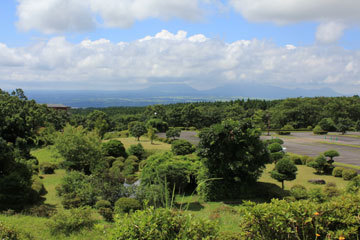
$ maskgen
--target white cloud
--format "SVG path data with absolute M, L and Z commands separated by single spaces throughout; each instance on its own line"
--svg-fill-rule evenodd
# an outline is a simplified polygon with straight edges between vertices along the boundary
M 360 1 L 354 0 L 313 0 L 315 1 L 294 0 L 230 0 L 230 5 L 237 11 L 243 15 L 247 20 L 255 22 L 272 22 L 280 25 L 285 24 L 314 21 L 320 23 L 321 23 L 316 34 L 317 41 L 321 43 L 333 43 L 340 39 L 346 27 L 353 24 L 358 24 L 360 21 Z
M 331 87 L 339 91 L 354 93 L 360 91 L 360 51 L 349 51 L 339 47 L 331 46 L 324 48 L 318 46 L 304 47 L 289 45 L 277 47 L 270 42 L 255 40 L 241 40 L 229 43 L 201 35 L 187 36 L 187 32 L 181 31 L 175 34 L 164 30 L 159 33 L 133 42 L 127 42 L 113 43 L 106 39 L 100 39 L 95 41 L 85 40 L 77 44 L 69 43 L 64 37 L 59 37 L 27 47 L 12 48 L 0 43 L 0 85 L 27 88 L 100 89 L 117 89 L 142 88 L 157 82 L 185 82 L 196 88 L 202 89 L 219 86 L 228 83 L 238 83 L 249 82 L 287 87 L 303 87 L 307 88 L 326 87 Z
M 358 22 L 360 19 L 359 10 L 360 12 L 360 1 L 352 0 L 318 0 L 314 1 L 294 0 L 230 0 L 230 4 L 246 18 L 251 21 L 268 21 L 280 24 L 285 24 L 306 21 L 336 21 L 340 20 L 348 22 Z
M 80 31 L 88 31 L 103 23 L 105 27 L 115 27 L 126 28 L 131 26 L 135 21 L 150 18 L 168 19 L 173 18 L 180 18 L 193 21 L 201 18 L 203 14 L 203 9 L 199 6 L 203 3 L 211 4 L 206 0 L 147 0 L 18 0 L 17 12 L 19 19 L 17 24 L 19 28 L 26 31 L 34 29 L 46 33 L 57 33 L 67 31 L 73 32 Z M 101 18 L 101 23 L 95 20 Z
M 319 25 L 316 33 L 316 39 L 319 43 L 323 43 L 327 44 L 336 42 L 341 38 L 346 27 L 347 26 L 342 23 L 336 22 L 330 22 L 326 23 L 323 23 Z

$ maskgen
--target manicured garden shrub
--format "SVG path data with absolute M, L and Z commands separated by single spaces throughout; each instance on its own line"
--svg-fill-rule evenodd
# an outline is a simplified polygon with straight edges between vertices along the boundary
M 193 153 L 195 151 L 195 147 L 189 142 L 185 140 L 181 139 L 180 140 L 176 140 L 171 143 L 171 151 L 176 155 L 185 155 Z
M 100 200 L 96 202 L 95 207 L 96 209 L 105 208 L 111 208 L 111 203 L 109 201 L 105 200 Z
M 333 170 L 332 175 L 335 177 L 342 177 L 342 175 L 344 168 L 342 167 L 335 167 Z
M 351 180 L 348 184 L 346 188 L 346 192 L 351 193 L 358 193 L 360 189 L 360 176 L 357 176 L 352 179 Z
M 317 174 L 328 174 L 332 173 L 333 168 L 334 168 L 332 164 L 329 164 L 324 155 L 319 155 L 319 156 L 315 158 L 315 160 L 307 164 L 307 166 L 311 167 L 315 169 Z
M 242 217 L 239 225 L 241 229 L 240 235 L 245 239 L 263 240 L 286 239 L 358 239 L 358 234 L 360 230 L 360 222 L 358 219 L 358 214 L 360 210 L 360 197 L 353 195 L 335 197 L 330 201 L 322 203 L 318 203 L 307 200 L 293 202 L 289 202 L 282 200 L 273 200 L 269 203 L 262 204 L 248 203 L 249 207 L 239 209 Z
M 54 173 L 57 168 L 56 164 L 47 162 L 44 162 L 39 165 L 41 173 L 44 174 L 54 174 Z
M 290 192 L 291 196 L 292 196 L 297 200 L 306 199 L 308 198 L 308 194 L 306 188 L 303 186 L 298 184 L 291 187 Z
M 291 161 L 296 165 L 303 165 L 303 162 L 301 158 L 303 156 L 296 154 L 289 154 L 290 158 Z
M 128 149 L 128 151 L 129 155 L 133 155 L 137 157 L 137 158 L 141 160 L 145 158 L 145 150 L 142 145 L 143 144 L 138 143 L 138 144 L 131 145 Z
M 73 209 L 60 211 L 52 217 L 49 223 L 50 230 L 51 234 L 55 235 L 60 234 L 70 235 L 70 234 L 81 230 L 85 228 L 90 229 L 92 228 L 96 221 L 92 216 L 92 212 L 90 208 L 86 207 L 82 208 L 75 208 Z
M 20 240 L 20 234 L 16 230 L 5 225 L 1 222 L 0 223 L 0 239 L 3 240 Z
M 272 138 L 274 139 L 269 139 L 265 140 L 265 142 L 268 146 L 269 145 L 273 143 L 278 143 L 282 145 L 283 143 L 284 145 L 284 141 L 282 139 L 278 138 Z
M 142 208 L 141 204 L 137 199 L 131 198 L 127 198 L 123 197 L 123 198 L 118 199 L 115 204 L 115 213 L 117 214 L 121 214 L 128 213 L 133 211 L 138 210 Z
M 218 232 L 216 222 L 208 220 L 204 220 L 191 216 L 193 215 L 186 214 L 168 209 L 148 207 L 148 208 L 142 211 L 138 211 L 128 216 L 119 216 L 115 222 L 115 226 L 111 229 L 107 238 L 109 240 L 127 240 L 131 239 L 144 240 L 168 240 L 172 239 L 213 240 L 219 239 L 217 234 Z
M 316 187 L 318 188 L 311 188 L 308 192 L 308 196 L 310 201 L 320 203 L 322 203 L 326 201 L 326 197 L 322 190 L 323 189 Z
M 356 170 L 350 169 L 344 169 L 342 173 L 342 176 L 344 180 L 350 180 L 352 179 L 358 175 Z

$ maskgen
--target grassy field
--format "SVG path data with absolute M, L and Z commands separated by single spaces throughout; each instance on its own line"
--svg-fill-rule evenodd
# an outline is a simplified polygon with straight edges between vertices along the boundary
M 62 162 L 63 160 L 63 159 L 56 151 L 53 146 L 48 146 L 48 147 L 36 149 L 31 151 L 31 154 L 36 157 L 39 161 L 39 163 L 45 162 L 58 163 Z
M 315 174 L 315 170 L 312 168 L 308 167 L 304 165 L 297 165 L 298 170 L 297 175 L 295 180 L 291 181 L 285 181 L 285 190 L 289 190 L 293 185 L 300 184 L 304 186 L 308 189 L 316 187 L 324 188 L 324 185 L 315 185 L 311 183 L 308 182 L 309 179 L 322 179 L 326 181 L 326 183 L 331 182 L 335 183 L 336 184 L 338 188 L 343 188 L 347 185 L 348 181 L 346 181 L 341 178 L 337 178 L 330 175 L 319 175 Z M 263 182 L 267 182 L 276 184 L 281 187 L 281 183 L 273 179 L 270 175 L 270 171 L 272 171 L 274 167 L 274 164 L 271 164 L 267 165 L 265 170 L 262 175 L 259 181 Z
M 331 145 L 344 146 L 358 148 L 360 148 L 360 147 L 359 145 L 349 144 L 345 144 L 341 143 L 333 142 L 319 141 L 318 143 Z
M 126 149 L 130 147 L 132 145 L 140 143 L 143 145 L 144 149 L 152 151 L 156 150 L 163 151 L 167 151 L 171 149 L 171 145 L 169 144 L 158 141 L 154 141 L 152 145 L 149 139 L 145 137 L 141 137 L 139 142 L 137 139 L 133 137 L 130 137 L 126 138 L 115 138 L 120 141 L 124 144 L 124 145 Z

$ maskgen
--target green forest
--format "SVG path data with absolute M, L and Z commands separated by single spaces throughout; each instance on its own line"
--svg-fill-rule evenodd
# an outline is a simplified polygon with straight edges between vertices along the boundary
M 225 102 L 182 103 L 141 107 L 120 107 L 56 110 L 28 99 L 21 88 L 9 93 L 0 89 L 0 239 L 147 239 L 207 239 L 222 240 L 255 239 L 360 239 L 360 179 L 356 167 L 336 165 L 339 152 L 330 148 L 315 158 L 284 151 L 284 139 L 291 138 L 292 132 L 307 132 L 316 136 L 336 133 L 340 136 L 350 132 L 360 131 L 360 96 L 341 97 L 295 98 L 280 100 L 247 99 Z M 196 142 L 191 141 L 182 134 L 192 134 Z M 318 181 L 309 181 L 320 178 L 328 183 L 323 185 Z M 275 137 L 263 138 L 271 133 Z

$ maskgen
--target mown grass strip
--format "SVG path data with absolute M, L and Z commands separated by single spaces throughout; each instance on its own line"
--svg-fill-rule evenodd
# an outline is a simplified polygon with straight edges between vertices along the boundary
M 331 145 L 345 146 L 349 147 L 360 148 L 360 147 L 359 145 L 347 144 L 340 143 L 334 142 L 319 141 L 316 143 L 319 143 Z

